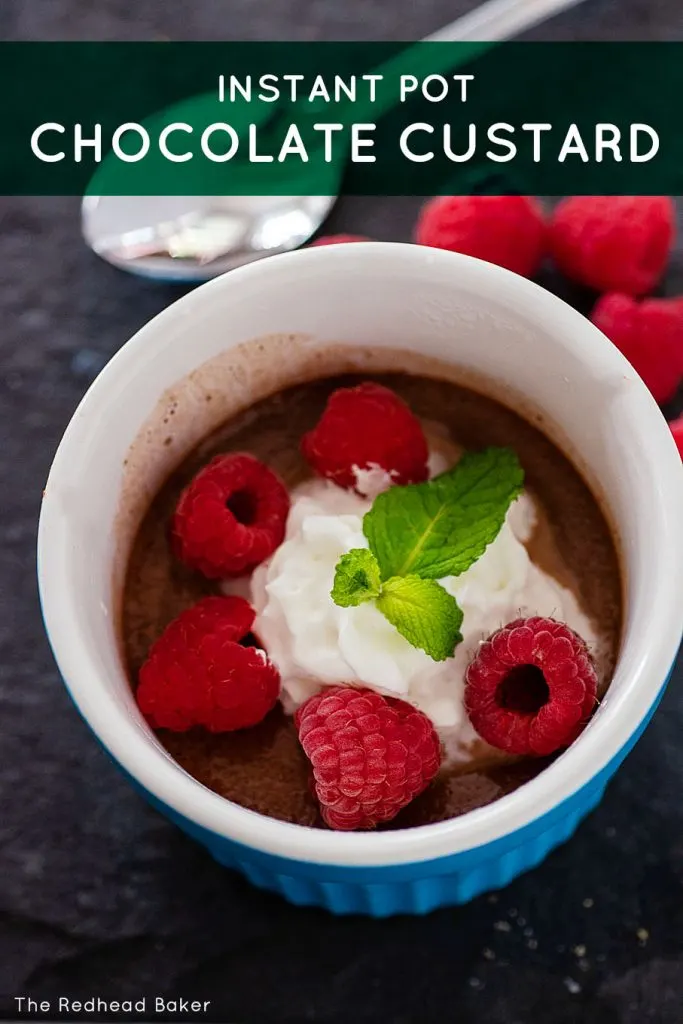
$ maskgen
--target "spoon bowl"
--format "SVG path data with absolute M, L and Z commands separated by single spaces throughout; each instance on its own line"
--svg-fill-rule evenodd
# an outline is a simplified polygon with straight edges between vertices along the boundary
M 166 197 L 130 196 L 86 196 L 82 205 L 82 231 L 87 244 L 101 257 L 117 267 L 149 278 L 179 282 L 201 282 L 241 265 L 301 246 L 312 236 L 327 216 L 336 199 L 337 174 L 327 196 L 186 196 Z

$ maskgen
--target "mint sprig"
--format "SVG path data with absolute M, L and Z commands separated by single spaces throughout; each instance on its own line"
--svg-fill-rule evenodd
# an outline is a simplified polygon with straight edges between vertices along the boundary
M 455 600 L 437 581 L 448 576 L 459 576 L 478 560 L 499 533 L 510 506 L 523 489 L 524 473 L 515 453 L 511 449 L 492 447 L 480 452 L 467 452 L 454 468 L 423 484 L 393 487 L 378 496 L 363 519 L 363 531 L 370 548 L 350 551 L 338 561 L 331 597 L 344 608 L 371 600 L 403 637 L 438 661 L 450 657 L 461 640 L 462 611 Z

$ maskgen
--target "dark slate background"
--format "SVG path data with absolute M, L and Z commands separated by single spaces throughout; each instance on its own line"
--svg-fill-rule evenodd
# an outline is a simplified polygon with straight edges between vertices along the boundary
M 107 267 L 81 245 L 76 200 L 0 199 L 0 717 L 0 1017 L 14 1017 L 17 994 L 55 1001 L 60 996 L 120 999 L 154 995 L 212 999 L 208 1020 L 242 1022 L 442 1022 L 501 1024 L 680 1024 L 683 1020 L 683 683 L 680 666 L 654 723 L 575 840 L 499 895 L 419 919 L 334 919 L 321 912 L 294 909 L 229 874 L 144 804 L 112 768 L 69 704 L 42 633 L 34 579 L 34 544 L 41 489 L 60 435 L 89 382 L 113 354 L 142 324 L 179 295 L 180 289 L 141 282 Z M 473 6 L 468 0 L 183 0 L 1 0 L 0 39 L 408 39 L 420 37 Z M 682 39 L 683 13 L 680 0 L 591 0 L 530 34 L 535 39 Z M 341 200 L 327 227 L 396 240 L 409 238 L 418 199 L 348 199 Z M 683 291 L 683 256 L 679 253 L 668 276 L 667 292 Z M 546 278 L 585 310 L 587 299 Z

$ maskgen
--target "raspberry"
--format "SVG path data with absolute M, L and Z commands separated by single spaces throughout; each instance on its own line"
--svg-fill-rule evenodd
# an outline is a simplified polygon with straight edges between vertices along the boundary
M 539 204 L 531 197 L 514 195 L 510 196 L 446 196 L 433 198 L 422 209 L 415 230 L 415 240 L 420 244 L 455 251 L 493 263 L 524 276 L 532 276 L 538 269 L 544 254 L 546 228 L 543 212 Z
M 197 474 L 181 495 L 172 521 L 171 540 L 174 553 L 182 561 L 211 579 L 242 575 L 269 557 L 283 540 L 289 507 L 289 497 L 286 488 L 273 471 L 250 454 L 218 455 Z
M 428 446 L 420 424 L 405 402 L 389 389 L 374 382 L 365 382 L 355 387 L 338 389 L 329 398 L 322 416 L 315 428 L 303 437 L 301 447 L 304 456 L 317 473 L 332 480 L 341 487 L 363 490 L 358 471 L 384 470 L 395 483 L 405 484 L 423 481 L 428 477 Z
M 679 452 L 683 459 L 683 415 L 677 419 L 671 422 L 670 427 Z
M 568 626 L 549 618 L 532 617 L 515 620 L 493 633 L 481 646 L 466 672 L 465 703 L 472 724 L 482 738 L 491 745 L 513 754 L 547 755 L 570 744 L 581 732 L 596 703 L 597 677 L 586 643 Z
M 549 241 L 551 252 L 560 270 L 570 278 L 597 291 L 616 291 L 635 296 L 651 291 L 659 281 L 665 269 L 675 236 L 675 209 L 672 199 L 664 196 L 576 196 L 563 200 L 556 208 L 549 228 Z
M 323 236 L 310 243 L 308 247 L 322 246 L 332 244 L 363 242 L 372 241 L 370 238 L 360 235 L 341 233 L 327 236 Z
M 173 620 L 152 647 L 140 671 L 136 696 L 139 707 L 152 727 L 182 732 L 198 725 L 214 733 L 246 728 L 259 723 L 274 706 L 279 696 L 280 678 L 277 669 L 270 663 L 262 650 L 243 646 L 239 643 L 250 631 L 256 613 L 242 597 L 206 597 Z
M 388 821 L 425 789 L 438 772 L 441 756 L 439 739 L 430 720 L 420 711 L 402 700 L 383 696 L 371 690 L 340 686 L 327 688 L 304 703 L 295 713 L 295 722 L 303 748 L 313 767 L 314 787 L 323 818 L 329 827 L 338 830 L 369 829 L 382 822 Z
M 664 403 L 673 397 L 683 376 L 683 305 L 680 300 L 649 299 L 638 303 L 624 294 L 609 294 L 599 300 L 591 316 L 592 321 L 616 346 L 629 361 L 648 387 L 657 402 Z

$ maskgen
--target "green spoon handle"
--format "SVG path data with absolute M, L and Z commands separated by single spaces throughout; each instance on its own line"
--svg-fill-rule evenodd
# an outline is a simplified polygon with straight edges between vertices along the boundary
M 477 8 L 419 42 L 408 46 L 375 69 L 374 73 L 390 79 L 406 73 L 414 75 L 419 79 L 431 74 L 441 74 L 466 64 L 495 45 L 528 29 L 561 12 L 577 5 L 584 0 L 488 0 Z M 366 119 L 374 120 L 395 107 L 401 100 L 396 90 L 378 89 L 375 102 L 360 101 L 352 105 L 352 119 L 357 122 Z M 432 46 L 428 44 L 441 42 L 460 42 L 460 47 Z M 351 116 L 350 109 L 346 116 Z

